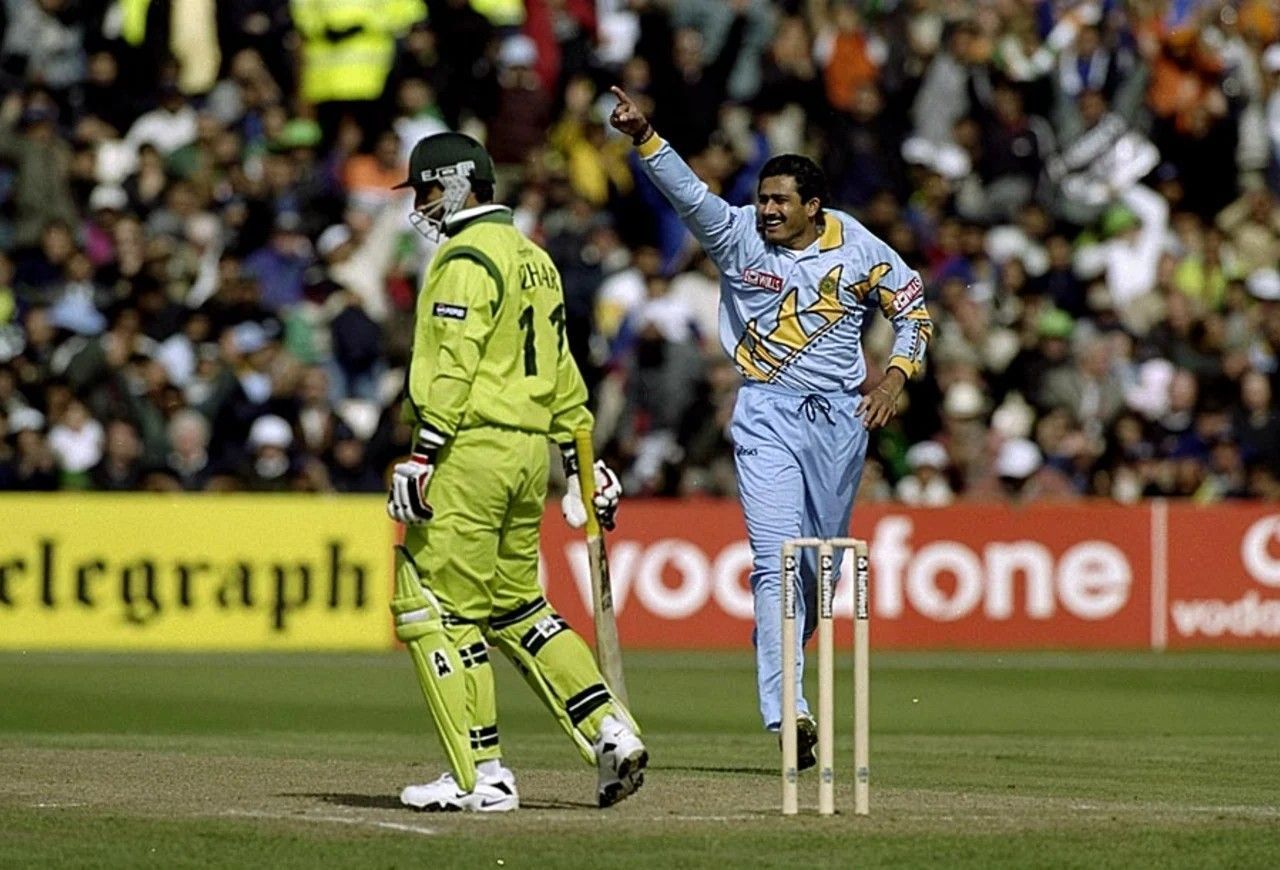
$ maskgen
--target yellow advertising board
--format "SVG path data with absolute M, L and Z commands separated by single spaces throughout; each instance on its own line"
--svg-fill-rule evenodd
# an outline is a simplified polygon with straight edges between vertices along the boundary
M 388 649 L 394 641 L 389 612 L 393 530 L 379 497 L 295 495 L 169 495 L 139 493 L 0 495 L 0 649 L 162 649 L 229 650 Z

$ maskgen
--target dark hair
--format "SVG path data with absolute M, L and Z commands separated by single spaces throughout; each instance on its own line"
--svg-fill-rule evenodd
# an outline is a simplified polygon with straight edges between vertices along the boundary
M 472 179 L 470 183 L 472 192 L 475 196 L 478 202 L 482 204 L 491 203 L 494 197 L 494 184 L 488 181 Z
M 825 205 L 829 199 L 826 177 L 821 168 L 811 159 L 802 155 L 792 154 L 784 154 L 770 158 L 763 167 L 759 175 L 760 182 L 767 178 L 781 176 L 789 176 L 793 178 L 802 203 L 806 203 L 812 199 L 818 199 L 821 205 Z

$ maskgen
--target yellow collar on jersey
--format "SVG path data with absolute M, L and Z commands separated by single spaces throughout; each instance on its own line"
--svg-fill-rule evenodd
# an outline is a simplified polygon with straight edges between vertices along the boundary
M 833 216 L 827 214 L 824 218 L 824 228 L 819 240 L 819 251 L 824 252 L 838 248 L 844 243 L 844 230 L 842 222 Z

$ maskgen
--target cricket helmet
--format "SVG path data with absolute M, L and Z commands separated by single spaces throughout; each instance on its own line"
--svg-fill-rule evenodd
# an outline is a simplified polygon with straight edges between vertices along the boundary
M 394 188 L 416 187 L 438 183 L 443 189 L 444 195 L 430 205 L 412 213 L 410 219 L 418 230 L 430 239 L 437 240 L 442 236 L 445 221 L 462 208 L 475 182 L 496 183 L 496 175 L 492 159 L 482 144 L 468 135 L 456 132 L 444 132 L 425 137 L 416 144 L 410 155 L 408 178 Z

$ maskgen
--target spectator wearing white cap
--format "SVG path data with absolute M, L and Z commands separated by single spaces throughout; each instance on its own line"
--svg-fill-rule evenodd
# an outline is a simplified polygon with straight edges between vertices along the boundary
M 1029 439 L 1010 439 L 1001 445 L 997 453 L 994 468 L 995 473 L 998 477 L 1024 481 L 1040 470 L 1043 465 L 1043 457 L 1037 445 Z
M 128 196 L 123 187 L 115 184 L 99 184 L 92 189 L 88 203 L 91 212 L 98 212 L 102 211 L 116 214 L 124 212 L 128 204 Z
M 316 252 L 326 261 L 339 261 L 350 252 L 343 249 L 350 244 L 352 237 L 351 229 L 345 224 L 335 224 L 326 228 L 316 240 Z
M 1256 300 L 1263 302 L 1275 302 L 1280 301 L 1280 273 L 1274 268 L 1263 268 L 1255 271 L 1246 278 L 1246 287 L 1250 295 Z
M 1045 464 L 1040 448 L 1030 438 L 1007 439 L 997 449 L 989 476 L 973 485 L 966 494 L 970 500 L 994 502 L 1004 501 L 1021 502 L 1075 499 L 1077 495 L 1068 478 L 1060 471 Z
M 982 389 L 969 380 L 959 380 L 946 386 L 941 407 L 942 429 L 936 438 L 946 449 L 959 481 L 964 482 L 979 478 L 986 472 L 985 444 L 986 430 L 986 415 L 990 407 Z
M 240 475 L 241 483 L 250 491 L 284 491 L 290 488 L 291 457 L 289 452 L 294 440 L 292 427 L 283 417 L 269 413 L 256 419 L 250 428 L 247 443 L 249 458 Z
M 900 480 L 896 487 L 897 498 L 908 505 L 916 506 L 939 507 L 951 504 L 956 499 L 946 475 L 950 462 L 946 450 L 940 443 L 930 440 L 915 444 L 906 452 L 906 461 L 912 472 Z

